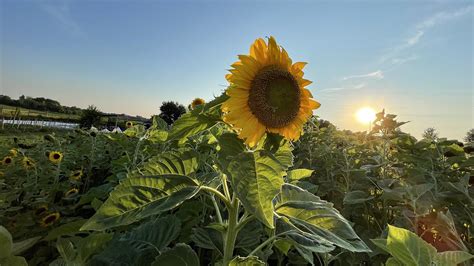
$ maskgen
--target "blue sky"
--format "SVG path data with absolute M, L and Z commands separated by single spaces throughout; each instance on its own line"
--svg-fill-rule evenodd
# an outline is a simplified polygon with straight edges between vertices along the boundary
M 402 128 L 418 138 L 425 128 L 433 126 L 445 137 L 461 139 L 474 124 L 473 45 L 474 9 L 472 1 L 334 1 L 328 2 L 306 1 L 94 1 L 45 1 L 1 0 L 0 4 L 1 54 L 1 84 L 0 93 L 15 97 L 22 95 L 51 97 L 66 105 L 86 106 L 92 104 L 107 112 L 127 113 L 148 116 L 157 112 L 162 101 L 174 100 L 187 105 L 195 96 L 209 100 L 223 91 L 227 84 L 224 76 L 239 54 L 246 54 L 253 39 L 273 35 L 295 61 L 307 61 L 306 77 L 314 82 L 310 87 L 315 98 L 323 105 L 315 113 L 337 125 L 340 129 L 363 130 L 367 127 L 355 121 L 354 114 L 360 107 L 369 106 L 377 110 L 384 108 L 390 113 L 398 114 L 401 121 L 412 121 Z

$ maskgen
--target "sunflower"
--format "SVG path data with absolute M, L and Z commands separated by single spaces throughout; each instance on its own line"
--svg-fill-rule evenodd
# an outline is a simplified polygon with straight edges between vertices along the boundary
M 24 167 L 27 169 L 33 168 L 35 166 L 35 162 L 31 159 L 27 157 L 24 157 L 22 161 Z
M 3 158 L 2 163 L 5 165 L 9 165 L 13 163 L 13 158 L 9 156 L 7 156 Z
M 72 197 L 78 194 L 79 190 L 77 188 L 73 188 L 69 190 L 65 193 L 65 197 L 67 198 Z
M 133 127 L 133 122 L 129 121 L 126 122 L 126 127 L 129 128 Z
M 77 181 L 79 181 L 80 180 L 83 174 L 83 171 L 81 170 L 76 170 L 76 172 L 75 170 L 69 178 L 72 180 Z
M 40 205 L 35 209 L 34 214 L 37 216 L 42 216 L 47 210 L 48 212 L 48 208 L 47 205 L 43 204 L 41 205 Z
M 56 164 L 62 161 L 63 157 L 63 154 L 61 152 L 57 151 L 54 151 L 50 152 L 48 156 L 49 160 L 53 163 L 57 163 Z
M 311 98 L 312 94 L 305 87 L 312 82 L 304 79 L 302 70 L 306 63 L 300 62 L 293 63 L 286 51 L 278 46 L 274 38 L 270 37 L 267 44 L 263 39 L 257 39 L 250 48 L 250 55 L 239 55 L 240 60 L 232 65 L 231 74 L 225 75 L 230 84 L 226 92 L 229 98 L 222 106 L 225 121 L 239 131 L 239 137 L 245 140 L 246 144 L 252 147 L 256 145 L 263 135 L 267 132 L 277 133 L 290 140 L 295 140 L 299 138 L 304 124 L 312 114 L 312 110 L 317 108 L 321 105 Z
M 191 106 L 193 110 L 196 106 L 205 104 L 205 100 L 201 98 L 196 98 L 191 102 Z
M 16 157 L 18 153 L 18 150 L 14 148 L 9 151 L 12 157 Z
M 41 219 L 40 224 L 43 227 L 47 227 L 53 224 L 60 218 L 60 214 L 57 212 L 53 213 L 51 213 L 45 216 Z

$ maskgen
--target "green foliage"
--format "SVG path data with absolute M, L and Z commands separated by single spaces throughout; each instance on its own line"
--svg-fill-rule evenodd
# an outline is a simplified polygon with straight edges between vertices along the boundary
M 467 146 L 457 141 L 440 138 L 420 141 L 401 131 L 394 115 L 379 113 L 372 133 L 356 133 L 338 130 L 328 122 L 314 118 L 305 125 L 305 132 L 297 142 L 290 142 L 275 134 L 266 134 L 255 148 L 251 149 L 221 120 L 221 105 L 228 97 L 224 94 L 207 104 L 198 106 L 170 124 L 156 115 L 149 129 L 141 124 L 132 125 L 123 134 L 91 132 L 83 130 L 25 134 L 6 137 L 0 144 L 0 155 L 14 158 L 11 164 L 0 164 L 0 222 L 12 235 L 3 234 L 5 243 L 12 243 L 13 251 L 3 251 L 10 260 L 19 260 L 15 256 L 22 255 L 32 265 L 323 265 L 380 264 L 395 265 L 423 263 L 429 261 L 442 265 L 466 261 L 472 248 L 472 228 L 473 196 L 470 186 L 474 163 Z M 58 150 L 65 156 L 58 165 L 48 160 L 47 153 Z M 33 166 L 27 168 L 22 161 L 26 158 L 32 159 Z M 48 215 L 59 215 L 57 219 L 46 224 Z M 396 225 L 400 230 L 390 226 L 386 231 L 386 224 Z
M 100 124 L 102 114 L 96 106 L 90 105 L 88 108 L 82 111 L 79 122 L 79 126 L 82 128 L 89 128 L 93 126 L 98 126 L 99 122 Z
M 159 117 L 162 119 L 169 125 L 173 124 L 179 117 L 185 113 L 186 113 L 186 110 L 184 106 L 178 103 L 170 101 L 166 102 L 163 102 L 160 108 L 160 112 Z
M 435 248 L 415 234 L 406 229 L 400 228 L 394 226 L 388 225 L 388 234 L 387 239 L 373 239 L 372 241 L 383 250 L 393 256 L 387 260 L 386 265 L 437 265 L 444 266 L 453 265 L 457 265 L 474 258 L 474 256 L 464 251 L 447 251 L 438 253 Z

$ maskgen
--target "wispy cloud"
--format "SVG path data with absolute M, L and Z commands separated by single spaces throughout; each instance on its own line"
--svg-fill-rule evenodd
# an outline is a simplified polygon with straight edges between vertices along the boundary
M 414 30 L 410 37 L 406 39 L 398 45 L 390 48 L 387 53 L 381 56 L 379 62 L 384 63 L 391 60 L 393 63 L 394 61 L 390 59 L 392 59 L 400 54 L 406 50 L 418 44 L 422 39 L 425 35 L 428 30 L 434 26 L 443 24 L 455 19 L 462 17 L 472 12 L 474 8 L 471 6 L 467 6 L 450 12 L 445 11 L 437 13 L 427 18 L 419 23 L 415 25 Z M 401 64 L 395 60 L 396 64 Z M 405 63 L 409 61 L 405 61 Z
M 436 25 L 444 23 L 450 20 L 452 20 L 461 17 L 470 13 L 474 8 L 473 6 L 467 6 L 452 12 L 447 12 L 445 11 L 437 13 L 434 15 L 426 19 L 417 25 L 416 28 L 419 30 L 424 30 L 432 27 Z
M 356 79 L 369 78 L 379 79 L 383 79 L 384 77 L 383 71 L 379 70 L 369 73 L 360 75 L 354 75 L 343 77 L 342 80 Z
M 353 86 L 339 87 L 327 88 L 320 90 L 319 89 L 319 93 L 333 93 L 350 90 L 356 90 L 364 88 L 367 85 L 364 83 L 360 83 L 358 84 Z
M 72 35 L 77 37 L 81 37 L 85 36 L 85 33 L 76 21 L 72 18 L 70 10 L 70 1 L 65 0 L 63 1 L 52 1 L 41 0 L 39 3 L 42 9 L 49 15 L 58 22 L 61 27 L 67 32 Z

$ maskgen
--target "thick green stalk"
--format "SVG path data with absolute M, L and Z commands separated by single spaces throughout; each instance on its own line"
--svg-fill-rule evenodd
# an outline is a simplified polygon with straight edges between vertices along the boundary
M 233 257 L 233 253 L 236 239 L 238 232 L 238 219 L 239 207 L 239 203 L 238 199 L 234 196 L 231 204 L 231 208 L 228 208 L 228 214 L 229 212 L 228 221 L 228 226 L 226 232 L 224 236 L 224 249 L 223 266 L 227 266 Z

